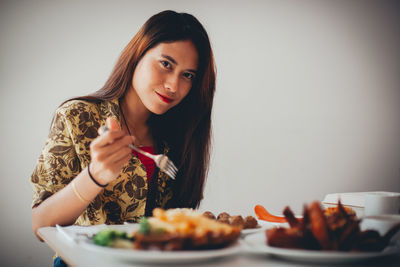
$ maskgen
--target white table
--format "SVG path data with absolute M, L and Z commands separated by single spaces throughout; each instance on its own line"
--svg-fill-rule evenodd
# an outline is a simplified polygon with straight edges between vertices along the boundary
M 55 227 L 45 227 L 38 230 L 39 235 L 47 244 L 51 248 L 61 256 L 65 262 L 72 266 L 93 266 L 100 267 L 111 266 L 115 267 L 132 266 L 161 266 L 159 265 L 153 265 L 136 263 L 119 261 L 108 257 L 104 257 L 92 251 L 83 249 L 80 246 L 68 241 L 59 233 Z M 190 266 L 242 267 L 263 266 L 310 266 L 310 264 L 304 264 L 283 260 L 268 256 L 262 256 L 248 255 L 244 253 L 240 253 L 240 254 L 230 257 L 190 264 Z M 376 259 L 361 263 L 357 266 L 400 266 L 400 254 L 394 256 Z M 189 264 L 170 264 L 166 266 L 186 266 Z M 355 266 L 355 263 L 347 265 L 331 265 L 334 266 Z M 320 265 L 324 267 L 329 265 Z M 319 266 L 314 264 L 311 266 Z

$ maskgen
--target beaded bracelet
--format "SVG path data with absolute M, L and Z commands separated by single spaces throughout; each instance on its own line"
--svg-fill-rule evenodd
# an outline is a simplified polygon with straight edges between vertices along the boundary
M 97 182 L 92 175 L 90 171 L 90 162 L 87 167 L 88 173 L 89 176 L 94 183 L 98 186 L 102 188 L 105 188 L 108 184 L 103 185 Z

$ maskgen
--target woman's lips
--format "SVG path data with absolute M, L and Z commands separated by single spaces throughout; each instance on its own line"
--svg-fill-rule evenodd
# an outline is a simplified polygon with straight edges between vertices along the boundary
M 157 94 L 161 99 L 162 100 L 167 103 L 170 103 L 174 100 L 172 99 L 167 97 L 160 94 L 161 93 L 156 92 Z

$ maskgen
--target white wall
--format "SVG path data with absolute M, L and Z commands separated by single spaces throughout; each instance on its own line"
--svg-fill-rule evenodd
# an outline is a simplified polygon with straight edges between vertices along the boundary
M 0 1 L 0 43 L 1 155 L 1 192 L 0 196 L 1 218 L 1 263 L 5 266 L 51 266 L 52 251 L 44 244 L 37 241 L 31 231 L 31 191 L 29 179 L 46 137 L 54 110 L 65 99 L 95 91 L 104 83 L 121 51 L 145 20 L 161 10 L 170 9 L 192 13 L 203 23 L 209 33 L 214 50 L 218 69 L 217 90 L 213 115 L 214 147 L 211 166 L 202 209 L 216 212 L 225 211 L 238 214 L 253 214 L 254 205 L 260 203 L 277 214 L 289 203 L 298 213 L 303 203 L 322 198 L 326 193 L 374 190 L 400 191 L 400 83 L 399 79 L 400 55 L 400 5 L 395 1 L 283 1 L 205 1 Z

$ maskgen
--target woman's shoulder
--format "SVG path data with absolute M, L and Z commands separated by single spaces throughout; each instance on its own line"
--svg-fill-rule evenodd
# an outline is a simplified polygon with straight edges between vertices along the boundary
M 70 100 L 65 102 L 58 107 L 56 112 L 59 113 L 66 115 L 76 115 L 85 112 L 96 110 L 98 109 L 98 103 L 92 102 L 85 100 L 77 100 L 73 99 L 75 100 Z
M 66 128 L 69 130 L 69 134 L 76 140 L 90 140 L 98 136 L 97 130 L 100 126 L 102 121 L 102 116 L 100 116 L 99 106 L 101 103 L 92 102 L 84 100 L 74 100 L 76 99 L 65 102 L 57 108 L 53 123 L 54 121 L 55 125 L 62 129 Z
M 99 113 L 102 115 L 115 116 L 119 113 L 119 104 L 118 99 L 108 100 L 101 100 L 93 101 L 78 99 L 72 99 L 74 100 L 69 100 L 65 102 L 58 107 L 57 112 L 65 115 L 70 114 L 75 115 L 87 112 L 94 114 Z
M 91 126 L 95 126 L 97 129 L 101 125 L 105 123 L 107 117 L 112 116 L 118 118 L 118 100 L 107 100 L 91 101 L 78 99 L 74 99 L 65 102 L 57 108 L 55 116 L 56 120 L 60 120 L 66 122 L 72 128 L 85 128 Z

